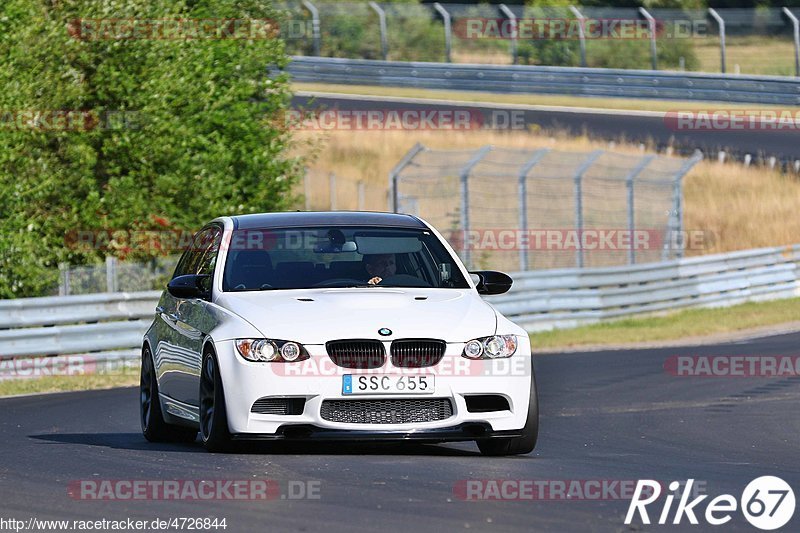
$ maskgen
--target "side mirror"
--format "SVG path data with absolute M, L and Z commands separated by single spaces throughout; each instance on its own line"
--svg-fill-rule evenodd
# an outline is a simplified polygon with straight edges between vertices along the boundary
M 511 277 L 504 273 L 496 271 L 476 271 L 470 273 L 478 276 L 481 280 L 476 284 L 476 288 L 479 294 L 492 295 L 505 293 L 511 288 L 513 281 Z
M 207 275 L 194 275 L 190 274 L 176 277 L 169 282 L 167 286 L 167 290 L 173 297 L 184 299 L 191 299 L 195 298 L 210 299 L 210 291 L 204 287 L 211 276 Z

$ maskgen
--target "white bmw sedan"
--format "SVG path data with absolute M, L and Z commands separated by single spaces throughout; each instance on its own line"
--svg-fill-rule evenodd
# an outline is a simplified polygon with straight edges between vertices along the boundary
M 538 430 L 538 403 L 528 335 L 479 296 L 507 292 L 513 280 L 505 274 L 491 271 L 468 272 L 446 240 L 432 227 L 414 215 L 355 212 L 294 212 L 221 217 L 202 227 L 180 260 L 143 341 L 140 390 L 141 427 L 149 441 L 194 441 L 198 432 L 209 451 L 225 451 L 233 440 L 317 440 L 450 442 L 475 440 L 481 452 L 488 455 L 528 454 L 535 448 Z

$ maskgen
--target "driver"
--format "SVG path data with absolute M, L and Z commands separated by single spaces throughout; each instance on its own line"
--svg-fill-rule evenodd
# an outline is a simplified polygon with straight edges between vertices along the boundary
M 366 271 L 370 277 L 368 284 L 373 285 L 378 285 L 383 279 L 396 275 L 396 259 L 395 254 L 374 254 L 372 255 L 365 255 L 363 259 L 364 266 Z

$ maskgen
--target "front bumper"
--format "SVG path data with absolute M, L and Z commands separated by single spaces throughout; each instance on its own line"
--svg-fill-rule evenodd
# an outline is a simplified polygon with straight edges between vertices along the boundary
M 471 361 L 461 357 L 463 344 L 449 344 L 442 360 L 435 366 L 418 369 L 394 368 L 389 361 L 381 369 L 367 370 L 346 369 L 335 366 L 327 355 L 324 346 L 305 346 L 312 358 L 294 363 L 252 363 L 239 356 L 231 340 L 215 343 L 225 395 L 229 429 L 235 438 L 275 440 L 386 440 L 438 442 L 516 436 L 526 423 L 530 393 L 532 365 L 528 338 L 521 337 L 517 353 L 509 359 Z M 326 420 L 321 415 L 322 402 L 326 400 L 374 400 L 435 399 L 446 398 L 451 402 L 453 415 L 445 419 L 426 422 L 382 424 L 370 423 L 345 423 Z M 342 375 L 361 374 L 434 374 L 436 382 L 434 394 L 395 394 L 343 395 L 342 390 Z M 305 403 L 302 414 L 284 415 L 252 413 L 251 408 L 257 399 L 266 398 L 303 398 Z M 470 412 L 467 408 L 466 397 L 486 394 L 500 395 L 507 400 L 508 409 L 486 412 Z
M 465 423 L 450 427 L 400 431 L 374 431 L 333 429 L 304 424 L 286 424 L 279 427 L 274 434 L 241 433 L 232 435 L 234 440 L 299 441 L 367 441 L 406 442 L 431 443 L 480 440 L 507 437 L 519 437 L 523 434 L 519 430 L 501 431 L 492 430 L 491 425 L 485 422 Z

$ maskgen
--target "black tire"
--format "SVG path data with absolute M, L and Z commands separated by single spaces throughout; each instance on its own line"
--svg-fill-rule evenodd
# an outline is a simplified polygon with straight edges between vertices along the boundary
M 222 382 L 216 357 L 210 350 L 204 353 L 202 361 L 199 398 L 200 402 L 200 434 L 205 447 L 209 452 L 225 452 L 230 450 L 231 444 L 231 436 L 229 430 Z
M 152 355 L 149 347 L 145 346 L 142 352 L 142 357 L 140 377 L 140 421 L 143 435 L 149 442 L 195 442 L 197 435 L 197 430 L 182 427 L 169 424 L 164 420 L 158 393 L 158 385 Z
M 480 440 L 476 441 L 479 449 L 482 454 L 488 456 L 501 456 L 527 454 L 533 451 L 536 445 L 538 434 L 539 417 L 538 404 L 538 396 L 536 386 L 535 377 L 532 373 L 531 380 L 531 386 L 529 404 L 527 417 L 525 425 L 522 430 L 522 436 L 518 437 L 502 437 Z

